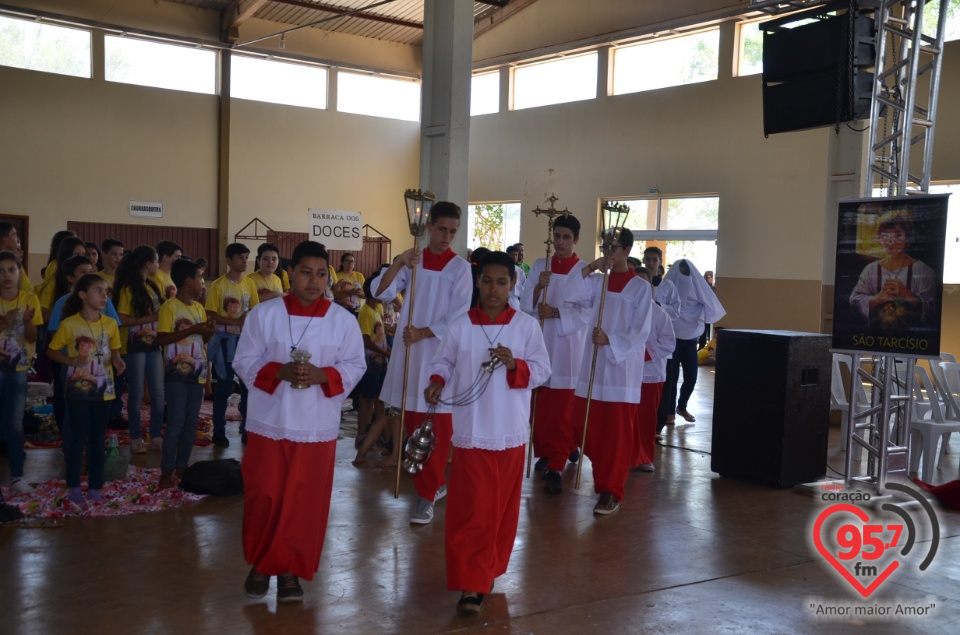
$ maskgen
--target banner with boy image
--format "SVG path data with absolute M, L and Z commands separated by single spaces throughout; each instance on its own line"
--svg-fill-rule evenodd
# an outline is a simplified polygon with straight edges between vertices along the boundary
M 834 311 L 833 348 L 921 356 L 939 356 L 945 236 L 949 195 L 926 195 L 922 196 L 850 200 L 840 202 L 837 246 Z

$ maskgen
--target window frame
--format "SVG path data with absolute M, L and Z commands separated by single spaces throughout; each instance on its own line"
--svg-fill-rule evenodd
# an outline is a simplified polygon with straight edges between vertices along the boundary
M 184 41 L 165 40 L 133 33 L 105 33 L 103 40 L 103 80 L 109 83 L 177 91 L 194 94 L 218 96 L 221 92 L 220 69 L 219 56 L 223 54 L 222 49 Z M 107 60 L 109 43 L 111 40 L 124 41 L 131 41 L 190 50 L 204 51 L 213 54 L 213 86 L 209 92 L 180 87 L 174 87 L 108 78 Z
M 584 51 L 579 51 L 554 57 L 516 64 L 510 68 L 510 104 L 509 108 L 511 111 L 526 110 L 543 107 L 583 102 L 597 99 L 599 95 L 598 86 L 600 56 L 598 47 Z M 557 101 L 517 107 L 517 75 L 527 69 L 588 57 L 592 57 L 595 62 L 595 75 L 591 83 L 593 96 L 562 101 Z
M 614 97 L 630 95 L 715 81 L 719 80 L 721 76 L 720 70 L 720 55 L 722 51 L 720 39 L 721 31 L 719 24 L 712 24 L 702 28 L 696 28 L 673 35 L 662 37 L 652 37 L 615 46 L 611 52 L 609 74 L 610 95 Z M 671 41 L 694 37 L 707 33 L 715 33 L 717 40 L 717 54 L 716 58 L 717 70 L 716 77 L 688 82 L 679 82 L 666 85 L 623 92 L 617 92 L 617 58 L 621 52 Z

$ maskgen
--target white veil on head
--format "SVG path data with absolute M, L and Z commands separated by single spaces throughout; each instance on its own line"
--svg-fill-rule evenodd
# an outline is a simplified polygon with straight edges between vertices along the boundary
M 685 259 L 680 259 L 671 266 L 664 277 L 675 285 L 680 296 L 682 305 L 686 306 L 690 303 L 700 303 L 703 307 L 703 318 L 706 323 L 715 323 L 725 316 L 725 311 L 715 293 L 695 266 L 692 261 Z M 681 263 L 685 263 L 689 270 L 689 275 L 681 272 Z

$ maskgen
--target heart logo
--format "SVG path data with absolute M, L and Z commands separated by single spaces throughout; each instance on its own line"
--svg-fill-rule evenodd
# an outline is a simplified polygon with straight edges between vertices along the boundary
M 876 575 L 867 587 L 845 566 L 841 559 L 849 561 L 860 555 L 865 560 L 876 560 L 882 555 L 884 550 L 895 546 L 904 525 L 887 525 L 887 530 L 894 531 L 894 537 L 888 545 L 875 534 L 883 532 L 883 525 L 869 525 L 870 517 L 864 510 L 849 504 L 836 504 L 827 508 L 818 516 L 813 528 L 813 540 L 818 551 L 858 593 L 867 599 L 901 564 L 895 558 L 880 572 L 877 566 L 867 565 L 862 567 L 864 576 L 869 571 Z M 845 513 L 853 514 L 861 522 L 857 524 L 846 524 L 838 531 L 837 540 L 840 546 L 836 555 L 824 543 L 822 539 L 823 526 L 832 515 Z M 863 543 L 873 547 L 872 551 L 860 551 Z M 861 573 L 862 562 L 854 562 L 857 573 Z M 842 548 L 850 548 L 845 553 Z

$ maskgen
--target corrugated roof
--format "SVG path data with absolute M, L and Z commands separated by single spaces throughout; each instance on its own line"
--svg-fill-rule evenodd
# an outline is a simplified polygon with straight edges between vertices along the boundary
M 277 23 L 279 32 L 286 25 L 295 26 L 307 24 L 325 18 L 332 19 L 313 28 L 400 43 L 418 45 L 422 43 L 424 6 L 423 0 L 396 0 L 362 12 L 370 17 L 345 16 L 337 17 L 336 13 L 323 10 L 324 7 L 347 11 L 359 9 L 376 4 L 377 0 L 269 0 L 255 13 L 254 17 Z M 221 12 L 231 4 L 231 0 L 166 0 L 166 1 L 208 10 Z M 497 9 L 492 5 L 474 2 L 474 18 L 481 17 Z

